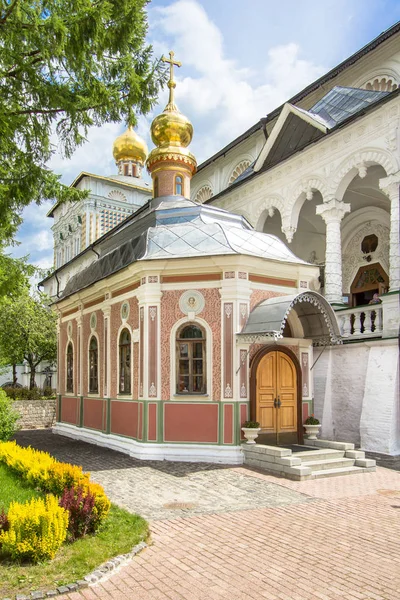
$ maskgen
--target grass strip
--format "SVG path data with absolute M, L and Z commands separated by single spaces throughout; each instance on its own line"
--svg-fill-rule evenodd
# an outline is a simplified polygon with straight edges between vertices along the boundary
M 113 557 L 129 552 L 134 546 L 148 537 L 148 524 L 142 517 L 130 513 L 112 504 L 108 518 L 96 535 L 87 536 L 78 540 L 72 544 L 64 544 L 53 561 L 34 565 L 29 563 L 12 562 L 0 553 L 0 597 L 11 597 L 18 593 L 23 594 L 38 590 L 46 591 L 82 578 L 101 564 Z M 6 465 L 0 464 L 0 508 L 2 503 L 7 510 L 9 502 L 14 499 L 22 502 L 41 494 L 27 485 L 11 472 Z
M 0 512 L 3 508 L 8 513 L 9 506 L 12 501 L 16 501 L 20 503 L 24 503 L 34 498 L 42 497 L 45 495 L 36 490 L 22 479 L 19 475 L 13 472 L 4 464 L 0 462 Z

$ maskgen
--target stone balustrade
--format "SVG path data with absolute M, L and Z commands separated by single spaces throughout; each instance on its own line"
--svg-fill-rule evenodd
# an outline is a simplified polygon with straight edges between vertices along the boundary
M 336 310 L 336 314 L 341 334 L 344 340 L 349 339 L 362 339 L 374 337 L 382 337 L 383 323 L 383 308 L 381 304 L 376 304 Z

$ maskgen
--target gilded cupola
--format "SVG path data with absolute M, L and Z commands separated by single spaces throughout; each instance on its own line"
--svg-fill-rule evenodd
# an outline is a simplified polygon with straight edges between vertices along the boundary
M 147 161 L 147 167 L 153 178 L 154 197 L 172 195 L 190 197 L 190 179 L 196 170 L 197 164 L 195 158 L 188 148 L 193 136 L 193 127 L 189 119 L 180 112 L 174 100 L 174 92 L 176 85 L 173 76 L 173 66 L 181 67 L 181 63 L 174 60 L 174 54 L 171 50 L 169 60 L 164 55 L 161 60 L 170 64 L 170 78 L 168 82 L 169 92 L 169 100 L 163 112 L 154 118 L 151 127 L 151 134 L 152 140 L 156 147 L 150 152 Z
M 144 140 L 134 131 L 132 127 L 128 127 L 126 131 L 116 138 L 113 145 L 113 155 L 119 171 L 120 175 L 140 177 L 141 175 L 141 170 L 145 163 L 148 152 L 147 146 Z

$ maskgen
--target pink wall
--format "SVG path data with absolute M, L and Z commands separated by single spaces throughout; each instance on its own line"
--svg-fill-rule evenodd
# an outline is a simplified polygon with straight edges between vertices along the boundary
M 178 290 L 174 291 L 164 291 L 161 302 L 161 366 L 162 388 L 162 400 L 170 400 L 170 373 L 172 367 L 170 353 L 170 341 L 171 329 L 176 322 L 185 316 L 181 311 L 179 307 L 179 299 L 185 290 Z M 221 311 L 220 293 L 218 289 L 199 289 L 205 299 L 205 308 L 197 316 L 205 320 L 211 328 L 213 335 L 213 354 L 212 358 L 213 378 L 213 390 L 207 390 L 214 400 L 220 399 L 221 395 Z
M 79 425 L 79 399 L 71 397 L 62 397 L 61 402 L 61 421 L 75 425 Z
M 111 403 L 111 433 L 124 435 L 136 438 L 138 430 L 138 410 L 139 404 L 136 402 L 128 402 L 113 400 Z
M 83 413 L 83 426 L 94 429 L 101 430 L 105 429 L 104 409 L 106 402 L 101 399 L 88 398 L 84 398 Z
M 176 403 L 169 403 L 164 405 L 164 441 L 169 442 L 201 442 L 218 443 L 218 405 L 215 403 L 193 404 L 185 404 L 178 402 Z

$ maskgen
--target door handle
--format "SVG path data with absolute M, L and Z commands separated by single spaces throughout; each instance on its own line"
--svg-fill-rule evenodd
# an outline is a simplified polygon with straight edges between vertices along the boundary
M 280 396 L 278 394 L 277 401 L 277 405 L 279 409 L 281 405 L 281 403 Z
M 277 408 L 278 404 L 276 397 L 274 400 L 274 408 Z

